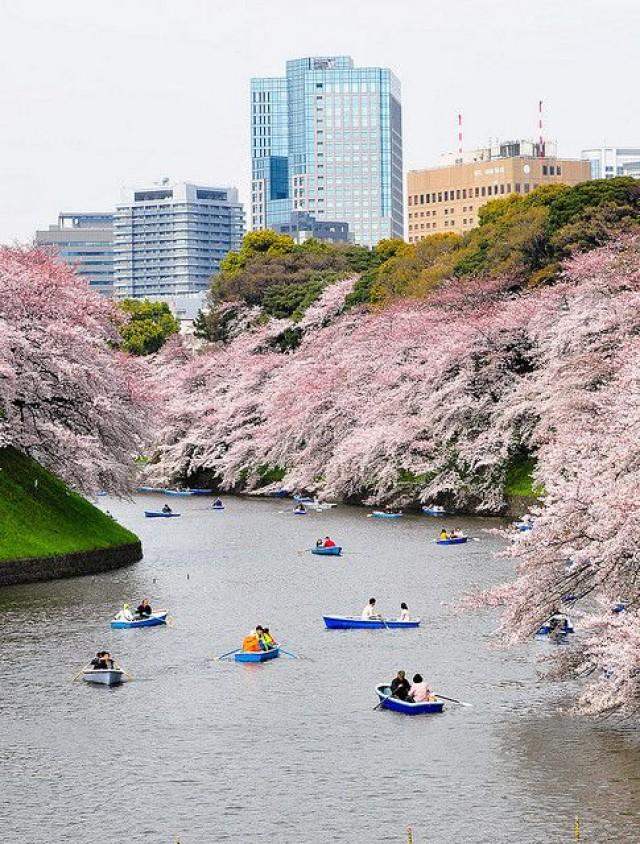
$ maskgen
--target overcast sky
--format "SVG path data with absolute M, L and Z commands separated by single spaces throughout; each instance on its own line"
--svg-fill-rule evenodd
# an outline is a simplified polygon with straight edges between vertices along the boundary
M 558 139 L 560 156 L 578 156 L 584 146 L 640 144 L 639 70 L 640 0 L 317 0 L 0 0 L 0 242 L 30 241 L 36 228 L 47 228 L 61 210 L 111 210 L 118 200 L 122 185 L 150 182 L 161 177 L 238 186 L 246 204 L 250 182 L 248 111 L 248 87 L 250 76 L 283 75 L 286 59 L 312 55 L 351 54 L 357 66 L 388 66 L 402 80 L 405 170 L 435 164 L 440 153 L 457 148 L 457 111 L 463 112 L 465 148 L 484 144 L 490 138 L 533 137 L 536 133 L 538 99 L 544 99 L 546 137 Z

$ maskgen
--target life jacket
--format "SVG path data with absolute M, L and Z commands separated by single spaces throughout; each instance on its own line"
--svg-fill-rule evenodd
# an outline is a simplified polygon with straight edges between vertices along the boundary
M 258 638 L 255 634 L 251 634 L 243 638 L 242 646 L 242 650 L 246 652 L 255 652 L 261 650 Z

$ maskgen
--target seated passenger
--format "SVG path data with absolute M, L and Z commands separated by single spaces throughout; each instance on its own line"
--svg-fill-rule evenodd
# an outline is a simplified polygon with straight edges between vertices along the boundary
M 172 510 L 168 504 L 165 504 L 162 508 L 162 512 L 165 513 L 172 513 Z
M 439 539 L 442 540 L 446 540 L 450 538 L 449 534 L 445 528 L 442 528 L 440 532 Z
M 324 547 L 323 546 L 323 540 L 320 538 L 316 540 L 316 548 Z
M 332 547 L 336 547 L 336 543 L 328 536 L 326 536 L 324 540 L 323 547 L 328 548 Z
M 114 620 L 119 621 L 132 621 L 134 617 L 133 616 L 130 610 L 130 605 L 127 603 L 125 603 L 120 611 L 116 615 Z
M 414 703 L 427 702 L 432 699 L 431 693 L 426 683 L 420 674 L 414 674 L 413 681 L 409 691 L 409 697 Z
M 215 499 L 212 506 L 215 507 L 219 507 L 223 506 L 223 502 L 222 501 L 219 497 Z
M 407 604 L 403 601 L 401 604 L 401 610 L 399 618 L 400 621 L 410 621 L 411 619 Z
M 391 682 L 391 695 L 401 700 L 407 700 L 410 687 L 409 681 L 406 678 L 405 671 L 398 671 L 397 675 Z
M 258 634 L 258 628 L 246 636 L 244 638 L 242 644 L 242 651 L 247 652 L 256 652 L 262 650 L 260 643 L 260 638 Z
M 266 649 L 269 650 L 273 649 L 277 647 L 277 643 L 271 635 L 268 628 L 263 628 L 262 636 L 262 640 L 266 646 Z

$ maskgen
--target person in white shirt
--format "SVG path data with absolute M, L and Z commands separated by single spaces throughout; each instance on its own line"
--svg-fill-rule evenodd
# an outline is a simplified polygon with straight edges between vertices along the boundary
M 120 611 L 116 614 L 115 620 L 129 621 L 133 621 L 133 616 L 130 610 L 128 603 L 125 603 Z
M 411 619 L 407 604 L 403 601 L 401 604 L 401 610 L 399 618 L 400 621 L 410 621 Z
M 368 620 L 379 619 L 382 617 L 375 611 L 376 599 L 372 597 L 369 599 L 368 603 L 363 610 L 361 616 L 362 620 Z

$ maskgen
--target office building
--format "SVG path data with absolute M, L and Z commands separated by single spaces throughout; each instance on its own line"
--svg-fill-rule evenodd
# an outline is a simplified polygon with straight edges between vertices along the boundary
M 256 78 L 251 81 L 252 221 L 254 230 L 290 224 L 294 212 L 308 213 L 318 221 L 342 221 L 348 224 L 351 235 L 356 243 L 372 246 L 382 239 L 403 236 L 402 134 L 400 84 L 391 71 L 384 68 L 356 68 L 349 56 L 303 58 L 287 62 L 285 78 Z
M 273 224 L 271 228 L 277 232 L 291 236 L 296 243 L 300 244 L 311 238 L 330 243 L 349 242 L 349 227 L 347 223 L 330 221 L 318 220 L 311 215 L 304 212 L 295 211 L 291 213 L 289 221 L 281 224 Z
M 116 298 L 141 297 L 152 298 L 201 297 L 208 288 L 211 276 L 218 270 L 220 262 L 229 251 L 240 247 L 244 229 L 243 207 L 238 201 L 237 188 L 201 186 L 189 183 L 172 183 L 166 178 L 159 183 L 145 187 L 125 189 L 114 218 L 114 289 Z
M 602 147 L 583 150 L 581 157 L 589 161 L 592 179 L 609 179 L 618 176 L 632 176 L 636 178 L 640 177 L 640 147 Z
M 113 213 L 75 212 L 61 212 L 58 217 L 58 224 L 49 226 L 49 230 L 37 230 L 35 237 L 35 244 L 40 247 L 49 248 L 57 253 L 60 258 L 75 267 L 78 273 L 87 279 L 92 288 L 106 296 L 112 296 L 114 277 L 113 250 Z
M 587 161 L 557 158 L 554 144 L 546 143 L 542 149 L 531 141 L 515 140 L 480 149 L 443 157 L 442 165 L 431 169 L 409 171 L 407 181 L 408 241 L 414 243 L 431 234 L 446 232 L 464 233 L 478 224 L 478 209 L 488 201 L 514 193 L 524 195 L 541 185 L 558 183 L 573 185 L 590 179 L 590 167 Z

